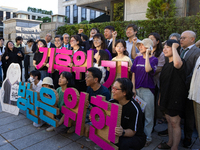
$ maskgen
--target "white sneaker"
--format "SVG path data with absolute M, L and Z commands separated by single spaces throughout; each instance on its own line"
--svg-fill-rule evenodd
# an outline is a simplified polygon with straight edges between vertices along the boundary
M 51 132 L 56 128 L 52 126 L 48 127 L 46 130 L 47 132 Z
M 68 133 L 74 133 L 75 131 L 75 126 L 73 126 L 70 128 L 69 129 L 67 132 Z
M 39 127 L 40 127 L 45 124 L 45 122 L 41 120 L 41 122 L 42 123 L 38 124 L 34 122 L 33 121 L 33 126 L 38 128 Z

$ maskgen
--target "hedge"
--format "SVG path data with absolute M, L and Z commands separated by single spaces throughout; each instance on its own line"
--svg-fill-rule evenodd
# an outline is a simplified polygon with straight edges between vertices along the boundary
M 105 27 L 109 25 L 114 26 L 116 31 L 118 32 L 117 40 L 118 39 L 127 39 L 125 31 L 127 25 L 133 23 L 137 25 L 139 30 L 138 31 L 137 38 L 142 39 L 148 37 L 148 34 L 152 32 L 156 32 L 160 34 L 163 41 L 167 39 L 168 39 L 169 35 L 172 33 L 176 32 L 180 34 L 184 31 L 187 30 L 192 30 L 196 32 L 197 34 L 197 40 L 200 39 L 200 15 L 195 15 L 197 16 L 182 17 L 178 17 L 159 19 L 146 20 L 138 21 L 122 21 L 110 22 L 100 23 L 86 24 L 66 25 L 59 27 L 58 26 L 57 34 L 61 35 L 65 33 L 68 33 L 69 35 L 73 35 L 78 33 L 78 29 L 82 28 L 83 30 L 84 28 L 84 33 L 89 36 L 90 29 L 94 27 L 99 29 L 102 34 L 103 32 Z

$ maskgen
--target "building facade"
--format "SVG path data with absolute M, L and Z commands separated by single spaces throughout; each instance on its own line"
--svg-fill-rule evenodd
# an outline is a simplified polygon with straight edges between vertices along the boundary
M 14 18 L 26 19 L 33 20 L 37 20 L 39 18 L 47 17 L 51 18 L 51 15 L 42 14 L 38 13 L 29 12 L 25 11 L 20 11 L 16 8 L 8 7 L 4 6 L 0 6 L 0 37 L 4 37 L 4 31 L 3 33 L 5 26 L 3 22 L 3 21 Z
M 93 9 L 82 7 L 77 6 L 77 0 L 58 0 L 58 14 L 63 15 L 65 15 L 67 18 L 67 23 L 68 23 L 72 24 L 79 23 L 85 20 L 90 21 L 94 19 L 104 13 L 102 12 L 104 11 L 98 11 L 97 9 Z
M 113 19 L 113 9 L 114 3 L 123 2 L 124 2 L 124 19 L 125 21 L 136 20 L 143 20 L 147 19 L 146 17 L 146 13 L 148 6 L 148 2 L 151 0 L 77 0 L 77 2 L 76 4 L 81 7 L 90 8 L 95 9 L 101 11 L 105 11 L 109 13 L 110 14 L 111 22 Z M 175 15 L 182 17 L 191 15 L 195 15 L 200 11 L 199 4 L 200 6 L 200 2 L 197 0 L 176 0 L 177 14 Z

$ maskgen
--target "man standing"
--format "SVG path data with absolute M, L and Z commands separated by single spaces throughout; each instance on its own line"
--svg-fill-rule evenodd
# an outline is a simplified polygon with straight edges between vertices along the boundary
M 52 36 L 50 33 L 47 33 L 45 37 L 45 40 L 47 44 L 48 49 L 49 48 L 56 48 L 54 44 L 52 42 L 51 44 Z
M 64 46 L 62 47 L 66 47 L 69 51 L 71 49 L 71 45 L 69 43 L 69 38 L 70 38 L 69 34 L 65 33 L 64 33 L 62 37 L 63 37 L 63 41 L 64 45 L 63 43 Z
M 185 31 L 181 34 L 180 43 L 182 48 L 180 57 L 184 59 L 186 63 L 186 87 L 188 91 L 189 91 L 191 79 L 193 74 L 193 70 L 195 66 L 197 60 L 200 55 L 200 49 L 195 46 L 195 43 L 196 35 L 193 31 L 187 30 L 189 31 Z M 194 127 L 194 114 L 193 101 L 187 99 L 186 104 L 187 107 L 185 109 L 185 119 L 184 132 L 185 138 L 184 136 L 183 146 L 187 148 L 191 145 L 192 142 L 191 139 Z
M 116 53 L 113 53 L 112 49 L 112 45 L 113 39 L 112 38 L 112 34 L 115 30 L 116 29 L 112 26 L 106 26 L 104 29 L 104 36 L 106 39 L 107 48 L 110 52 L 112 56 L 113 59 L 116 55 Z
M 126 28 L 126 35 L 128 38 L 128 40 L 126 42 L 126 47 L 129 54 L 129 56 L 132 60 L 133 59 L 135 58 L 131 58 L 131 52 L 133 44 L 133 39 L 137 37 L 136 36 L 138 29 L 136 25 L 134 24 L 129 24 Z M 139 53 L 139 51 L 136 46 L 135 49 L 136 53 Z M 139 38 L 138 40 L 137 38 L 137 42 L 140 42 Z

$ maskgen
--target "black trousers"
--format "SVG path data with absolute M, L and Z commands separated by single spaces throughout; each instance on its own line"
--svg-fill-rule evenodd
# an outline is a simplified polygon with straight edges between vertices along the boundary
M 143 148 L 146 142 L 146 136 L 140 136 L 142 137 L 136 136 L 132 136 L 134 137 L 119 137 L 119 143 L 115 144 L 119 147 L 119 150 L 139 150 Z
M 184 128 L 184 132 L 185 138 L 191 138 L 192 136 L 193 131 L 194 129 L 195 119 L 194 114 L 193 101 L 188 99 L 186 101 L 186 105 L 184 113 L 185 113 Z

